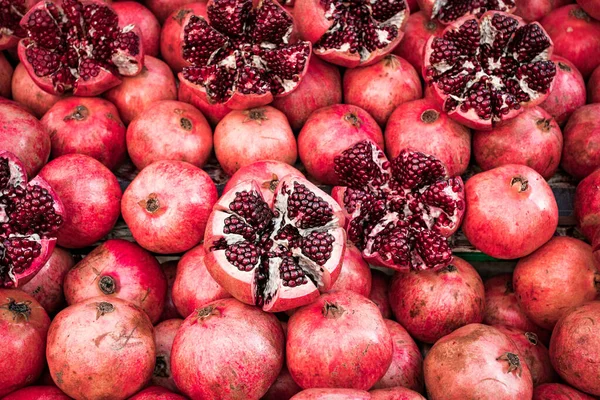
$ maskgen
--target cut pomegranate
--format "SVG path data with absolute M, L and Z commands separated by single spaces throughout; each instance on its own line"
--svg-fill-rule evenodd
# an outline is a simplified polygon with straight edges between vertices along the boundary
M 20 39 L 26 36 L 26 32 L 19 24 L 23 16 L 38 0 L 2 0 L 0 3 L 0 51 L 15 47 Z
M 347 227 L 349 239 L 363 252 L 363 256 L 369 263 L 402 271 L 432 269 L 437 270 L 448 266 L 452 261 L 452 253 L 446 238 L 458 229 L 465 209 L 463 180 L 459 177 L 449 178 L 445 167 L 437 158 L 405 148 L 393 161 L 388 161 L 382 150 L 370 141 L 362 141 L 346 150 L 335 159 L 335 170 L 343 184 L 347 186 L 343 199 L 344 206 L 349 219 Z
M 275 191 L 272 210 L 263 199 L 259 182 L 246 181 L 233 188 L 218 201 L 209 217 L 205 240 L 206 255 L 205 260 L 207 268 L 215 280 L 237 299 L 248 304 L 255 304 L 267 311 L 275 312 L 288 310 L 313 302 L 319 295 L 319 290 L 326 291 L 330 289 L 340 273 L 347 238 L 343 229 L 344 217 L 340 206 L 324 192 L 303 178 L 289 175 L 281 179 Z
M 481 17 L 485 12 L 493 10 L 511 13 L 515 8 L 515 0 L 456 0 L 452 1 L 444 0 L 417 0 L 419 7 L 429 18 L 437 20 L 444 24 L 448 24 L 453 22 L 466 15 L 474 15 Z
M 20 41 L 18 49 L 19 57 L 31 77 L 43 90 L 53 94 L 61 94 L 67 92 L 82 96 L 95 96 L 121 83 L 120 75 L 132 76 L 141 72 L 143 66 L 144 52 L 138 29 L 134 25 L 119 26 L 118 16 L 110 6 L 99 0 L 63 0 L 59 3 L 47 0 L 38 3 L 21 19 L 21 26 L 27 33 L 27 38 Z
M 489 129 L 505 120 L 509 120 L 519 114 L 527 107 L 537 105 L 544 101 L 550 92 L 556 72 L 556 66 L 550 59 L 553 49 L 553 43 L 539 23 L 526 24 L 518 17 L 495 11 L 485 13 L 479 20 L 476 16 L 466 17 L 448 26 L 441 35 L 431 37 L 426 45 L 423 74 L 426 80 L 433 88 L 434 95 L 443 105 L 445 111 L 454 119 L 474 129 Z
M 21 162 L 10 152 L 0 151 L 0 287 L 17 287 L 27 282 L 43 267 L 50 257 L 55 246 L 57 232 L 63 223 L 64 211 L 62 203 L 53 190 L 43 178 L 37 177 L 28 183 L 25 168 Z

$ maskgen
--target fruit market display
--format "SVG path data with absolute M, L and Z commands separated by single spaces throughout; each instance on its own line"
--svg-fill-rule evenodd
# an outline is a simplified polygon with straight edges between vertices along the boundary
M 0 0 L 0 339 L 0 400 L 588 400 L 600 398 L 600 0 Z

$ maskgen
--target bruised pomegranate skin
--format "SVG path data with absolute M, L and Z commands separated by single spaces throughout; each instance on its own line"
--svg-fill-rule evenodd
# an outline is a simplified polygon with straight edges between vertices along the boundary
M 600 187 L 600 170 L 596 170 L 578 184 L 575 194 L 574 205 L 574 214 L 577 221 L 578 228 L 588 241 L 592 242 L 597 232 L 600 225 L 600 198 L 598 195 L 598 187 Z
M 422 71 L 424 55 L 424 48 L 426 43 L 432 35 L 440 35 L 446 27 L 444 25 L 435 20 L 431 20 L 423 11 L 419 11 L 411 14 L 406 25 L 405 34 L 399 45 L 394 49 L 393 53 L 406 60 L 418 71 Z
M 293 379 L 286 366 L 284 365 L 279 375 L 276 380 L 271 386 L 265 395 L 260 400 L 289 400 L 296 394 L 303 390 Z
M 42 118 L 45 113 L 57 102 L 64 97 L 50 94 L 39 88 L 33 81 L 27 72 L 23 64 L 19 63 L 16 67 L 12 76 L 11 89 L 13 100 L 20 104 L 30 111 L 36 118 Z
M 457 20 L 466 15 L 475 15 L 480 16 L 487 11 L 495 10 L 510 13 L 515 9 L 515 0 L 510 0 L 500 1 L 492 0 L 482 1 L 478 0 L 456 1 L 432 0 L 416 0 L 420 8 L 429 18 L 436 19 L 442 23 L 447 24 Z
M 0 335 L 4 342 L 2 352 L 3 356 L 0 360 L 0 397 L 31 384 L 40 376 L 45 365 L 44 353 L 46 346 L 46 337 L 50 324 L 50 319 L 46 312 L 38 302 L 28 294 L 22 291 L 13 289 L 0 289 Z
M 166 22 L 167 18 L 176 10 L 181 8 L 191 3 L 194 3 L 194 0 L 145 0 L 144 3 L 146 7 L 150 9 L 157 18 L 163 26 Z
M 552 59 L 557 65 L 557 71 L 553 87 L 549 95 L 544 102 L 540 104 L 540 107 L 547 111 L 556 121 L 560 126 L 564 125 L 575 110 L 586 104 L 586 87 L 585 82 L 581 74 L 573 64 L 565 58 L 558 56 L 553 56 Z
M 286 347 L 287 366 L 294 380 L 303 388 L 349 388 L 366 390 L 370 388 L 384 376 L 392 361 L 393 353 L 393 343 L 391 335 L 375 304 L 361 295 L 348 291 L 332 291 L 321 296 L 313 303 L 301 308 L 293 314 L 288 322 L 287 342 Z M 330 371 L 339 371 L 335 375 Z
M 514 0 L 516 7 L 514 14 L 519 16 L 528 22 L 540 20 L 555 9 L 576 2 L 573 0 Z
M 122 26 L 133 25 L 137 27 L 141 33 L 141 42 L 144 49 L 144 54 L 150 56 L 157 57 L 159 53 L 159 47 L 161 26 L 157 18 L 150 10 L 139 3 L 134 1 L 119 1 L 112 4 L 113 9 L 117 14 L 119 18 L 119 24 Z
M 371 270 L 367 262 L 363 259 L 360 251 L 350 242 L 347 242 L 340 274 L 331 289 L 332 290 L 348 290 L 359 294 L 368 298 L 371 291 L 371 280 L 372 282 Z
M 167 289 L 163 311 L 158 321 L 162 321 L 175 318 L 181 318 L 181 316 L 177 310 L 173 300 L 172 291 L 176 276 L 178 262 L 174 260 L 162 262 L 161 264 L 161 268 L 167 280 Z
M 352 389 L 327 389 L 320 388 L 316 389 L 310 389 L 304 390 L 291 398 L 291 400 L 371 400 L 372 398 L 367 391 Z
M 55 386 L 30 386 L 13 392 L 6 396 L 1 399 L 5 400 L 71 400 L 71 398 L 65 394 L 59 389 Z
M 468 180 L 465 186 L 466 198 L 466 211 L 462 225 L 462 229 L 469 241 L 479 250 L 493 257 L 503 259 L 513 259 L 523 257 L 530 254 L 549 240 L 553 235 L 558 224 L 558 207 L 551 189 L 542 176 L 532 169 L 522 165 L 509 164 L 477 174 Z
M 474 131 L 473 136 L 472 152 L 478 166 L 485 171 L 504 165 L 511 164 L 525 165 L 533 169 L 546 179 L 550 179 L 556 172 L 560 163 L 563 144 L 563 136 L 559 126 L 549 113 L 541 107 L 532 107 L 527 109 L 522 113 L 504 124 L 489 131 Z
M 578 109 L 573 113 L 563 131 L 564 139 L 564 144 L 561 165 L 564 170 L 577 179 L 583 179 L 589 175 L 600 166 L 600 122 L 598 118 L 598 113 L 600 113 L 600 104 L 589 104 Z
M 594 70 L 588 81 L 587 88 L 587 99 L 588 103 L 600 103 L 600 66 Z
M 533 400 L 594 400 L 594 397 L 590 396 L 564 384 L 554 383 L 549 383 L 538 386 L 534 389 Z
M 384 319 L 390 319 L 392 316 L 392 312 L 388 297 L 389 278 L 387 274 L 377 270 L 372 270 L 372 280 L 371 291 L 368 297 L 372 301 L 377 305 Z
M 129 398 L 129 400 L 186 400 L 186 397 L 180 395 L 159 386 L 151 386 L 139 392 L 135 395 Z
M 80 154 L 68 154 L 55 159 L 46 165 L 40 172 L 40 176 L 46 180 L 56 192 L 64 204 L 66 216 L 65 221 L 57 236 L 57 245 L 68 248 L 80 248 L 89 246 L 106 236 L 114 226 L 120 214 L 119 208 L 122 194 L 117 178 L 100 162 L 88 156 Z
M 600 2 L 597 0 L 577 0 L 577 4 L 587 13 L 593 18 L 597 20 L 600 20 Z
M 205 96 L 200 96 L 187 86 L 185 85 L 179 85 L 178 92 L 178 100 L 192 105 L 202 112 L 209 122 L 212 127 L 215 127 L 218 123 L 221 120 L 232 110 L 223 104 L 215 103 L 209 103 Z
M 384 134 L 386 153 L 390 159 L 397 157 L 404 149 L 408 148 L 435 156 L 446 166 L 448 176 L 452 177 L 462 175 L 468 167 L 471 154 L 471 130 L 448 117 L 437 103 L 429 99 L 420 99 L 404 103 L 397 107 L 388 119 Z
M 177 386 L 176 386 L 172 376 L 171 365 L 171 355 L 174 339 L 184 320 L 177 318 L 164 321 L 155 326 L 154 331 L 154 335 L 156 347 L 156 360 L 151 383 L 165 388 L 171 391 L 178 392 Z
M 14 71 L 12 66 L 6 58 L 3 53 L 0 56 L 0 96 L 6 98 L 11 98 L 11 85 L 13 73 Z

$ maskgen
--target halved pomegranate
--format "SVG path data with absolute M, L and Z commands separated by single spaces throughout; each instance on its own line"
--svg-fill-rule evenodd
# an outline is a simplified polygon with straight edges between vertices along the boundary
M 57 232 L 63 223 L 64 213 L 63 204 L 47 182 L 39 176 L 27 183 L 27 174 L 23 165 L 12 153 L 5 151 L 0 151 L 0 287 L 17 287 L 27 282 L 43 267 L 50 257 L 55 246 Z
M 2 0 L 0 3 L 0 51 L 15 47 L 20 39 L 26 36 L 25 30 L 21 27 L 19 23 L 24 14 L 38 1 L 36 0 Z
M 460 0 L 456 1 L 440 0 L 416 0 L 420 8 L 429 18 L 437 20 L 444 24 L 448 24 L 453 22 L 466 15 L 475 15 L 479 17 L 488 11 L 494 10 L 512 13 L 516 7 L 515 0 Z
M 539 23 L 525 23 L 521 18 L 498 11 L 486 12 L 479 20 L 476 16 L 467 16 L 448 26 L 440 36 L 432 36 L 426 44 L 423 75 L 428 83 L 432 85 L 434 97 L 443 103 L 444 110 L 455 120 L 474 129 L 490 129 L 494 126 L 519 114 L 527 107 L 537 105 L 544 101 L 550 92 L 556 72 L 556 66 L 550 59 L 553 49 L 553 43 Z
M 132 76 L 141 72 L 143 66 L 144 52 L 138 29 L 134 25 L 119 26 L 118 16 L 111 7 L 101 0 L 64 0 L 58 1 L 44 0 L 35 5 L 21 20 L 21 26 L 27 33 L 27 37 L 20 41 L 18 48 L 19 57 L 31 77 L 39 87 L 51 94 L 61 94 L 67 92 L 82 96 L 96 96 L 121 83 L 120 75 Z
M 435 157 L 407 149 L 403 150 L 395 159 L 388 161 L 383 152 L 374 142 L 368 140 L 360 142 L 346 150 L 335 159 L 335 170 L 343 184 L 347 187 L 343 195 L 343 205 L 348 218 L 348 237 L 362 252 L 364 258 L 371 264 L 403 271 L 414 270 L 441 269 L 452 263 L 452 253 L 446 238 L 453 234 L 460 225 L 465 209 L 463 180 L 459 177 L 448 178 L 445 166 Z
M 343 227 L 345 220 L 340 206 L 327 194 L 303 178 L 289 175 L 281 179 L 276 189 L 272 204 L 267 204 L 262 197 L 260 184 L 255 181 L 246 181 L 229 190 L 216 204 L 209 218 L 205 238 L 206 266 L 213 278 L 231 294 L 243 303 L 259 305 L 264 311 L 279 312 L 305 305 L 315 300 L 319 295 L 319 291 L 328 291 L 332 286 L 340 273 L 346 242 L 346 236 Z

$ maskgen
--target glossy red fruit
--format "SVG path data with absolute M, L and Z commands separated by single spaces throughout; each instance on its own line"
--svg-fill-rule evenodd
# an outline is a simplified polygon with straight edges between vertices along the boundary
M 296 394 L 303 390 L 293 379 L 286 366 L 284 366 L 276 380 L 271 386 L 265 395 L 260 399 L 265 400 L 289 400 Z
M 588 103 L 600 103 L 600 65 L 594 71 L 590 77 L 587 86 L 587 99 Z
M 1 399 L 5 400 L 71 400 L 71 398 L 65 394 L 61 390 L 54 386 L 31 386 L 15 391 Z
M 31 112 L 36 118 L 40 118 L 57 102 L 63 97 L 47 93 L 38 87 L 31 78 L 27 72 L 23 64 L 19 63 L 15 68 L 12 78 L 11 86 L 12 98 Z
M 574 206 L 574 213 L 577 223 L 579 229 L 588 241 L 592 242 L 600 225 L 600 198 L 598 195 L 598 187 L 600 187 L 600 170 L 597 170 L 581 181 L 578 185 L 575 193 Z
M 362 390 L 350 389 L 307 389 L 297 394 L 290 399 L 293 400 L 371 400 L 371 397 L 368 392 Z
M 3 54 L 0 54 L 0 97 L 11 98 L 11 85 L 13 73 L 14 71 L 12 66 Z
M 165 24 L 168 16 L 176 10 L 190 3 L 194 3 L 194 0 L 145 0 L 144 3 L 152 12 L 157 18 L 161 24 Z
M 176 277 L 177 267 L 178 262 L 176 260 L 164 261 L 166 262 L 161 263 L 161 268 L 167 280 L 167 289 L 164 308 L 159 320 L 160 321 L 177 318 L 181 318 L 181 316 L 177 310 L 173 300 L 172 291 Z
M 392 312 L 388 297 L 388 285 L 389 276 L 381 271 L 372 270 L 372 280 L 371 291 L 368 297 L 372 301 L 377 305 L 382 315 L 386 319 L 392 318 Z
M 16 46 L 21 38 L 24 38 L 27 34 L 25 30 L 21 27 L 19 23 L 23 16 L 32 6 L 36 4 L 37 0 L 11 0 L 3 3 L 0 7 L 0 12 L 3 17 L 0 23 L 0 29 L 2 32 L 2 36 L 0 36 L 0 51 L 5 50 L 13 50 Z
M 426 43 L 432 35 L 438 35 L 442 33 L 445 28 L 445 26 L 437 21 L 429 19 L 423 10 L 410 15 L 406 27 L 404 37 L 398 46 L 394 49 L 393 53 L 407 60 L 416 70 L 420 72 L 423 66 L 424 52 L 424 48 Z
M 205 96 L 200 96 L 189 87 L 185 85 L 179 85 L 178 92 L 178 100 L 192 105 L 200 110 L 208 120 L 212 127 L 216 126 L 220 120 L 224 118 L 231 110 L 226 106 L 222 104 L 208 102 Z
M 515 0 L 500 1 L 490 0 L 485 1 L 475 0 L 471 0 L 456 2 L 441 0 L 416 0 L 420 8 L 429 18 L 436 19 L 442 23 L 447 24 L 454 22 L 464 16 L 471 15 L 481 16 L 484 12 L 492 10 L 501 11 L 511 14 L 515 7 Z
M 573 112 L 582 106 L 586 104 L 586 90 L 585 81 L 573 63 L 564 58 L 559 56 L 553 56 L 552 59 L 557 65 L 557 71 L 553 87 L 549 95 L 544 102 L 540 104 L 540 107 L 547 111 L 557 122 L 561 127 L 565 124 Z
M 421 394 L 407 388 L 401 387 L 395 387 L 391 388 L 372 390 L 369 392 L 371 396 L 371 400 L 426 400 Z
M 573 113 L 563 131 L 564 137 L 564 144 L 561 165 L 568 173 L 578 179 L 582 179 L 589 175 L 600 166 L 600 125 L 600 121 L 597 116 L 600 111 L 600 104 L 590 104 L 580 108 Z
M 554 383 L 550 383 L 541 385 L 535 388 L 532 400 L 594 400 L 594 397 L 590 396 L 564 384 Z
M 360 251 L 350 242 L 348 242 L 345 249 L 340 275 L 330 290 L 348 290 L 359 294 L 368 298 L 371 291 L 371 280 L 372 282 L 371 270 L 367 262 L 363 259 Z
M 152 384 L 160 386 L 172 391 L 179 392 L 172 377 L 171 362 L 171 355 L 173 343 L 176 335 L 184 320 L 177 318 L 164 321 L 155 326 L 154 331 L 154 335 L 156 346 L 156 360 L 152 380 Z
M 119 24 L 122 26 L 134 25 L 141 33 L 140 39 L 143 47 L 145 55 L 157 57 L 159 53 L 159 47 L 161 26 L 157 18 L 150 10 L 139 3 L 134 1 L 119 1 L 112 4 L 113 9 L 117 14 L 119 18 Z
M 528 22 L 540 20 L 547 15 L 553 10 L 575 2 L 574 0 L 514 0 L 516 7 L 514 14 L 521 17 Z
M 151 386 L 139 392 L 135 395 L 129 398 L 129 400 L 186 400 L 186 397 L 180 395 L 172 392 L 159 386 Z

